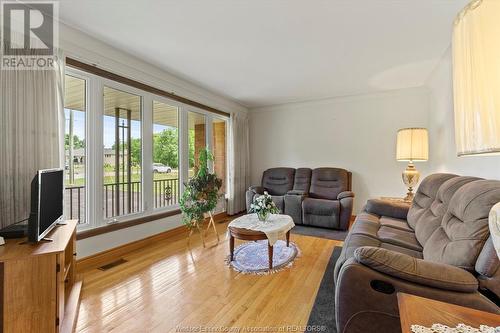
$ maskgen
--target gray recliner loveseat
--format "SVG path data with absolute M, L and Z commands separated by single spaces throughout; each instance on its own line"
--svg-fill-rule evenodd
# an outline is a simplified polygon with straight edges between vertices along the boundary
M 351 190 L 351 173 L 344 169 L 327 167 L 314 169 L 304 168 L 272 168 L 263 172 L 261 186 L 251 186 L 246 193 L 246 205 L 248 210 L 254 199 L 266 191 L 271 195 L 273 200 L 282 213 L 291 216 L 296 224 L 343 230 L 348 229 L 352 211 L 354 194 Z
M 391 333 L 401 332 L 397 300 L 397 292 L 403 292 L 500 314 L 500 309 L 495 303 L 500 295 L 500 264 L 489 235 L 488 218 L 490 208 L 500 200 L 500 181 L 490 180 L 446 174 L 434 174 L 424 179 L 420 185 L 410 208 L 406 205 L 388 201 L 376 200 L 368 201 L 363 212 L 359 214 L 346 239 L 334 272 L 335 288 L 335 310 L 338 333 L 382 332 Z

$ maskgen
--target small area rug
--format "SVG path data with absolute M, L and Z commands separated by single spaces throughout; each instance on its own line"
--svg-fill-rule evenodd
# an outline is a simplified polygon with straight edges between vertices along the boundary
M 230 262 L 230 255 L 226 259 L 226 263 L 236 271 L 245 274 L 268 274 L 277 272 L 292 266 L 294 260 L 299 254 L 299 250 L 295 243 L 290 242 L 290 247 L 286 247 L 286 242 L 282 240 L 278 240 L 273 247 L 273 269 L 269 270 L 268 244 L 268 240 L 260 240 L 262 241 L 247 242 L 237 247 L 234 251 L 234 260 Z
M 292 234 L 298 234 L 307 236 L 311 236 L 320 238 L 324 238 L 333 240 L 337 240 L 344 241 L 349 231 L 342 231 L 310 226 L 299 225 L 295 225 L 295 227 L 291 230 Z
M 334 271 L 335 265 L 341 254 L 342 247 L 334 247 L 333 251 L 321 282 L 308 322 L 308 327 L 315 326 L 321 327 L 321 332 L 328 333 L 337 333 L 335 318 L 335 294 Z

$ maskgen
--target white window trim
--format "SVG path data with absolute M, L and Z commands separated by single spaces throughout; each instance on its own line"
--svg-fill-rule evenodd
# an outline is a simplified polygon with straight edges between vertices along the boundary
M 108 224 L 121 223 L 129 220 L 179 209 L 179 204 L 160 208 L 154 208 L 152 163 L 153 159 L 153 101 L 164 103 L 178 108 L 179 155 L 179 195 L 182 196 L 184 189 L 184 183 L 188 180 L 189 160 L 188 112 L 194 112 L 205 116 L 205 123 L 206 147 L 212 151 L 213 119 L 220 119 L 226 121 L 226 165 L 228 163 L 229 143 L 228 133 L 230 122 L 230 117 L 217 114 L 172 100 L 168 98 L 145 91 L 74 68 L 66 67 L 66 74 L 85 80 L 86 84 L 85 100 L 86 106 L 85 131 L 86 135 L 85 160 L 85 211 L 86 223 L 78 225 L 78 232 L 104 226 Z M 104 86 L 136 95 L 141 97 L 141 133 L 142 155 L 141 161 L 142 201 L 143 211 L 105 219 L 103 208 L 103 185 L 104 181 L 103 162 L 103 120 Z M 228 190 L 229 170 L 228 164 L 226 169 L 226 188 Z M 213 162 L 209 167 L 213 171 Z
M 154 127 L 153 119 L 154 121 L 153 112 L 153 101 L 159 102 L 171 106 L 177 107 L 178 116 L 178 160 L 178 179 L 179 197 L 183 192 L 183 185 L 182 172 L 183 168 L 181 163 L 183 154 L 182 149 L 182 145 L 181 138 L 182 134 L 181 127 L 181 116 L 183 112 L 183 104 L 179 102 L 169 99 L 165 97 L 149 93 L 147 93 L 151 98 L 150 104 L 151 108 L 150 115 L 151 113 L 150 130 L 150 137 L 151 151 L 149 152 L 150 162 L 148 169 L 149 169 L 150 175 L 148 178 L 151 183 L 151 186 L 149 191 L 151 212 L 155 214 L 174 210 L 179 209 L 179 204 L 176 204 L 164 207 L 154 208 L 153 181 L 153 177 L 154 175 L 152 171 L 153 157 L 153 125 Z

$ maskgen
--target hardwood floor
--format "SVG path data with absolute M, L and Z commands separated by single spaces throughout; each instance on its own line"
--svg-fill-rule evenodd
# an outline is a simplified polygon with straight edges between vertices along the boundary
M 225 234 L 227 222 L 216 225 L 222 241 L 217 245 L 213 232 L 207 243 L 207 248 L 203 248 L 196 233 L 189 251 L 184 235 L 178 235 L 142 249 L 137 250 L 123 257 L 127 262 L 106 271 L 93 269 L 83 273 L 84 285 L 77 327 L 77 332 L 200 332 L 202 328 L 227 329 L 234 327 L 279 327 L 292 325 L 305 326 L 324 272 L 334 246 L 341 246 L 342 242 L 292 234 L 291 240 L 299 246 L 301 255 L 290 269 L 273 274 L 261 276 L 240 274 L 227 267 L 224 261 L 229 251 L 228 239 Z M 237 241 L 236 246 L 242 242 Z

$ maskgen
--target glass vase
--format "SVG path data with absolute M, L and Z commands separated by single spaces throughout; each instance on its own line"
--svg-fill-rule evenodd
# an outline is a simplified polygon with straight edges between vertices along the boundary
M 263 222 L 267 221 L 267 218 L 268 220 L 270 214 L 269 211 L 260 211 L 258 212 L 257 213 L 258 219 Z

